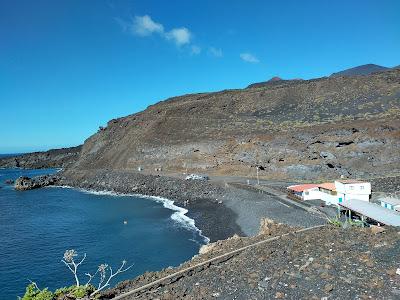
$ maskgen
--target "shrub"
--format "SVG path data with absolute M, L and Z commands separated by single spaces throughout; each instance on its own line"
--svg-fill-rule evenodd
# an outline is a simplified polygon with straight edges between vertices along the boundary
M 95 289 L 94 286 L 89 284 L 89 285 L 82 286 L 78 286 L 74 285 L 69 287 L 64 287 L 56 290 L 54 293 L 55 298 L 62 298 L 63 300 L 62 296 L 68 296 L 68 298 L 72 298 L 79 299 L 89 295 L 94 292 Z
M 23 297 L 22 296 L 22 300 L 53 300 L 53 293 L 46 288 L 41 290 L 37 287 L 36 283 L 33 282 L 26 287 L 26 291 Z
M 21 300 L 47 300 L 68 299 L 95 298 L 97 297 L 99 292 L 110 286 L 111 279 L 121 273 L 125 272 L 130 269 L 133 265 L 126 267 L 127 260 L 123 260 L 119 268 L 115 270 L 108 264 L 101 263 L 94 274 L 86 273 L 84 274 L 89 278 L 85 285 L 81 285 L 78 275 L 78 267 L 83 263 L 86 258 L 86 252 L 82 258 L 78 260 L 78 254 L 74 249 L 65 251 L 62 261 L 72 273 L 76 282 L 74 286 L 60 288 L 55 291 L 54 294 L 46 288 L 42 290 L 38 288 L 35 282 L 32 282 L 27 286 L 25 294 Z M 91 284 L 92 281 L 96 276 L 99 277 L 97 287 Z

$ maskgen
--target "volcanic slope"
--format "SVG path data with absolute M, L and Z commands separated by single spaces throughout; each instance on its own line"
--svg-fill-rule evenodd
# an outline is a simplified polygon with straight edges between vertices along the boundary
M 169 99 L 150 106 L 144 111 L 108 122 L 107 126 L 86 140 L 78 161 L 72 165 L 72 170 L 101 169 L 121 169 L 135 170 L 139 167 L 151 172 L 161 168 L 164 173 L 184 172 L 200 172 L 210 174 L 252 176 L 256 166 L 260 166 L 260 175 L 265 177 L 305 179 L 335 177 L 340 175 L 353 176 L 377 176 L 400 173 L 400 121 L 400 70 L 394 69 L 364 76 L 323 78 L 310 80 L 284 80 L 261 86 L 257 85 L 244 89 L 186 95 Z

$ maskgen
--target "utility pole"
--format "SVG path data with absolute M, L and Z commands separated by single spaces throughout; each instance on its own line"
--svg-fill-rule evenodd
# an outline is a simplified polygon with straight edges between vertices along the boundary
M 258 172 L 259 168 L 257 165 L 256 167 L 257 181 L 258 186 L 260 184 L 259 181 L 259 176 Z

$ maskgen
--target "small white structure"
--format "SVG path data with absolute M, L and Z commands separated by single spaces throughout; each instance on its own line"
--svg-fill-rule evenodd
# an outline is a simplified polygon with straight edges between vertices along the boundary
M 209 180 L 209 177 L 206 175 L 195 174 L 191 174 L 187 176 L 186 175 L 185 180 L 197 180 L 204 181 Z
M 343 195 L 343 197 L 342 201 L 355 199 L 369 202 L 370 201 L 371 189 L 371 185 L 369 182 L 365 182 L 357 180 L 338 180 L 334 182 L 336 189 L 337 193 Z
M 380 198 L 381 206 L 394 211 L 400 212 L 400 200 L 396 198 L 387 197 L 387 198 Z
M 289 197 L 301 200 L 314 200 L 318 199 L 323 201 L 330 205 L 332 204 L 337 205 L 346 200 L 350 200 L 354 199 L 369 202 L 371 191 L 371 183 L 357 180 L 338 180 L 333 182 L 328 182 L 320 184 L 310 184 L 294 185 L 287 188 Z
M 299 185 L 294 185 L 287 187 L 288 196 L 291 198 L 295 198 L 299 200 L 313 200 L 320 199 L 320 194 L 318 186 L 318 184 L 303 184 Z

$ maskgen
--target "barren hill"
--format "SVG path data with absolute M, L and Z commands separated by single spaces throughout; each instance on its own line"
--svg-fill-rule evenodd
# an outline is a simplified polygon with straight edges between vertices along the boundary
M 346 76 L 366 75 L 372 74 L 372 73 L 376 72 L 380 72 L 388 70 L 389 68 L 373 64 L 367 64 L 355 67 L 341 71 L 332 74 L 331 77 Z
M 400 104 L 400 70 L 391 70 L 366 76 L 321 78 L 312 80 L 281 80 L 240 90 L 225 90 L 220 92 L 196 94 L 175 97 L 151 106 L 144 111 L 123 118 L 111 120 L 105 127 L 85 141 L 79 160 L 73 165 L 73 169 L 137 169 L 140 165 L 147 172 L 161 167 L 164 172 L 205 172 L 211 174 L 235 174 L 247 176 L 254 175 L 256 165 L 261 167 L 261 175 L 267 177 L 293 177 L 297 178 L 335 177 L 341 174 L 356 176 L 395 173 L 400 172 L 400 124 L 399 120 Z

